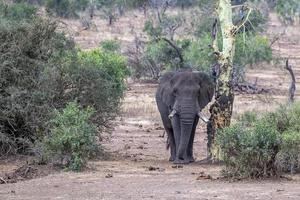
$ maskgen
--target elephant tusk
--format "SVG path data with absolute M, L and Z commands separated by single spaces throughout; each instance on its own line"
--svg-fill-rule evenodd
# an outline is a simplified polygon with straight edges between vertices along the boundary
M 203 122 L 208 123 L 209 121 L 202 113 L 200 110 L 197 115 L 199 116 L 199 117 Z
M 173 110 L 172 111 L 169 115 L 169 117 L 168 115 L 169 119 L 172 119 L 176 113 L 176 110 L 175 109 Z

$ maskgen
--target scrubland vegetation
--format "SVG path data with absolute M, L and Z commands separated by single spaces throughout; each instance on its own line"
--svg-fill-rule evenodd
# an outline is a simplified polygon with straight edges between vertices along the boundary
M 121 0 L 104 1 L 98 0 L 92 1 L 82 0 L 78 1 L 66 0 L 59 1 L 43 0 L 19 0 L 11 2 L 0 2 L 0 143 L 0 154 L 4 156 L 16 154 L 28 154 L 38 156 L 42 161 L 53 162 L 73 170 L 80 170 L 85 166 L 87 159 L 95 155 L 101 148 L 99 140 L 101 133 L 109 128 L 112 120 L 117 116 L 126 85 L 124 83 L 125 78 L 129 76 L 139 79 L 145 78 L 158 79 L 163 72 L 183 68 L 192 68 L 210 73 L 215 60 L 211 46 L 211 27 L 214 17 L 207 18 L 214 8 L 214 1 L 197 0 L 181 1 L 169 1 L 167 7 L 163 1 Z M 228 177 L 245 177 L 258 178 L 278 175 L 282 172 L 298 172 L 300 165 L 299 161 L 300 149 L 300 105 L 296 103 L 283 106 L 276 111 L 259 116 L 253 113 L 246 113 L 229 127 L 221 130 L 217 138 L 220 157 L 225 163 L 224 174 Z M 116 40 L 103 41 L 96 50 L 83 51 L 64 33 L 58 29 L 58 22 L 37 13 L 41 6 L 50 17 L 79 18 L 81 12 L 89 12 L 92 16 L 95 10 L 100 10 L 109 21 L 109 25 L 125 12 L 131 9 L 142 9 L 146 12 L 149 6 L 155 14 L 149 15 L 144 27 L 144 32 L 149 41 L 136 41 L 136 51 L 121 54 L 121 44 Z M 274 9 L 286 24 L 291 24 L 299 19 L 300 2 L 296 0 L 288 1 L 269 1 L 252 1 L 259 7 L 251 15 L 244 28 L 237 33 L 234 63 L 235 74 L 234 81 L 243 83 L 246 68 L 262 62 L 270 62 L 274 59 L 270 40 L 264 33 L 269 11 Z M 184 9 L 192 6 L 199 6 L 200 10 L 196 19 L 190 22 L 184 16 L 169 14 L 166 10 L 170 7 L 177 7 Z M 193 24 L 184 38 L 178 36 L 177 31 L 189 23 Z M 241 14 L 237 9 L 233 17 L 238 21 Z M 233 1 L 234 5 L 245 1 Z M 218 38 L 221 42 L 221 34 Z

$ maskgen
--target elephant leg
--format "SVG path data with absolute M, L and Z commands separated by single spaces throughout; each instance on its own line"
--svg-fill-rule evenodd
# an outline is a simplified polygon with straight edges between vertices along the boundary
M 196 117 L 194 122 L 191 135 L 188 146 L 187 151 L 187 160 L 189 160 L 189 162 L 194 162 L 195 160 L 193 156 L 193 148 L 194 138 L 196 130 L 196 129 L 199 119 L 200 118 Z
M 179 118 L 178 116 L 174 116 L 172 120 L 173 134 L 174 138 L 173 136 L 175 147 L 175 151 L 174 155 L 175 153 L 175 158 L 177 157 L 177 153 L 179 146 L 180 143 L 181 131 Z
M 174 161 L 176 157 L 176 148 L 174 136 L 173 130 L 172 128 L 170 129 L 166 129 L 166 131 L 168 135 L 168 144 L 170 148 L 170 155 L 171 155 L 169 159 L 169 161 Z
M 175 142 L 174 133 L 171 121 L 168 116 L 169 114 L 169 107 L 164 104 L 159 96 L 159 95 L 156 94 L 156 102 L 160 113 L 164 128 L 167 133 L 168 139 L 168 141 L 167 141 L 170 148 L 170 153 L 171 155 L 169 159 L 170 161 L 174 161 L 176 156 L 176 146 Z

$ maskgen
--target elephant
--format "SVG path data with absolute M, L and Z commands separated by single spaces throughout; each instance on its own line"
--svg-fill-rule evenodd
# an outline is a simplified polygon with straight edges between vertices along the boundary
M 170 147 L 170 156 L 169 160 L 175 164 L 187 164 L 195 161 L 193 155 L 193 145 L 196 127 L 198 123 L 199 118 L 206 122 L 209 120 L 200 112 L 211 100 L 214 94 L 214 83 L 211 79 L 210 76 L 205 73 L 196 71 L 186 70 L 184 71 L 166 72 L 159 80 L 159 84 L 155 96 L 157 106 L 160 113 L 164 128 L 168 137 L 168 147 Z

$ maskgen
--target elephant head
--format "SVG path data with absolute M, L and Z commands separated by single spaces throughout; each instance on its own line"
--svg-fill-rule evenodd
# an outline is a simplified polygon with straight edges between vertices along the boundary
M 167 122 L 166 117 L 162 112 L 163 110 L 167 110 L 169 120 L 174 138 L 175 163 L 186 163 L 192 161 L 192 150 L 195 131 L 196 126 L 200 117 L 204 121 L 208 120 L 202 115 L 201 111 L 211 100 L 214 94 L 214 84 L 207 74 L 200 72 L 185 71 L 181 72 L 171 72 L 164 75 L 161 79 L 157 94 L 157 101 L 162 101 L 162 103 L 157 102 L 165 127 Z M 161 109 L 162 105 L 166 106 L 166 109 Z

